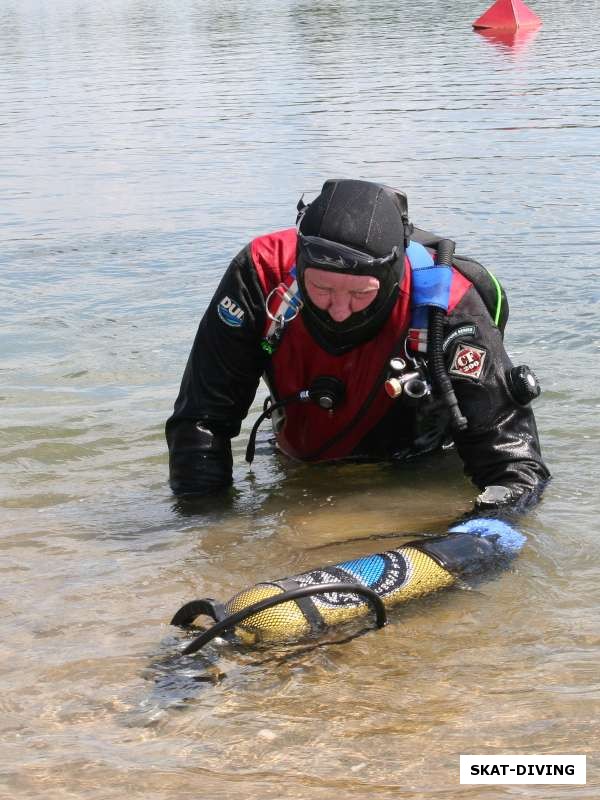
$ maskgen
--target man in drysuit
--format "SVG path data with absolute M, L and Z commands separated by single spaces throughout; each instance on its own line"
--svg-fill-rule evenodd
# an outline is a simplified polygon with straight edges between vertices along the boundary
M 167 422 L 171 487 L 176 495 L 208 495 L 232 484 L 231 439 L 238 435 L 263 375 L 270 389 L 270 404 L 263 416 L 272 417 L 278 448 L 292 458 L 313 462 L 340 459 L 411 459 L 454 441 L 468 475 L 479 489 L 477 508 L 524 507 L 536 501 L 550 476 L 541 456 L 535 421 L 529 403 L 540 391 L 529 367 L 512 365 L 502 343 L 508 310 L 504 293 L 495 279 L 475 261 L 454 256 L 453 243 L 414 228 L 408 221 L 406 196 L 381 184 L 355 180 L 328 180 L 310 205 L 299 202 L 297 227 L 255 238 L 233 259 L 200 323 L 172 415 Z M 246 456 L 252 459 L 255 430 Z

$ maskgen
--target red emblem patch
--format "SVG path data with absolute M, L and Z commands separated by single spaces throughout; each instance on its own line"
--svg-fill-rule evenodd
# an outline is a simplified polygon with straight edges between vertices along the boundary
M 452 374 L 469 377 L 475 379 L 479 379 L 483 370 L 483 366 L 486 356 L 486 351 L 476 347 L 459 343 L 456 348 L 449 371 Z

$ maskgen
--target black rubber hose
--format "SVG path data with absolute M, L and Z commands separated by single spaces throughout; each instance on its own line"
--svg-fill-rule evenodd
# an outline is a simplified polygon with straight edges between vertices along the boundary
M 465 430 L 468 424 L 467 420 L 462 414 L 453 388 L 445 366 L 443 349 L 444 331 L 444 325 L 447 312 L 440 308 L 431 308 L 429 322 L 430 358 L 432 375 L 438 392 L 449 411 L 452 429 L 459 432 Z M 437 244 L 437 265 L 451 266 L 455 247 L 455 242 L 444 238 Z
M 246 450 L 245 459 L 248 464 L 251 464 L 254 459 L 257 433 L 260 426 L 265 419 L 270 419 L 273 412 L 287 405 L 292 402 L 301 400 L 301 393 L 296 393 L 277 402 L 266 405 L 263 411 L 254 424 L 250 434 Z
M 197 637 L 182 651 L 182 655 L 188 655 L 196 652 L 222 632 L 238 624 L 248 617 L 261 611 L 295 599 L 325 593 L 348 593 L 362 595 L 372 604 L 376 617 L 376 623 L 378 628 L 384 627 L 387 623 L 387 613 L 381 597 L 371 589 L 360 584 L 352 583 L 329 583 L 303 587 L 283 592 L 256 602 L 221 620 Z

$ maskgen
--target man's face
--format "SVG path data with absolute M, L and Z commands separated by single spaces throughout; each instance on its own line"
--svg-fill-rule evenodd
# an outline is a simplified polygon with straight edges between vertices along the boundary
M 337 322 L 342 322 L 354 313 L 365 310 L 376 298 L 379 287 L 379 280 L 372 276 L 360 276 L 331 272 L 307 266 L 304 273 L 304 284 L 310 300 L 320 310 L 327 311 L 330 317 Z

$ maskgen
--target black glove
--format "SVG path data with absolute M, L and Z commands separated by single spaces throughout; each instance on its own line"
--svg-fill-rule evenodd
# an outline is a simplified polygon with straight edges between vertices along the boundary
M 171 490 L 177 495 L 204 495 L 213 494 L 232 484 L 232 462 L 231 443 L 228 437 L 213 433 L 199 423 L 186 420 L 168 431 L 170 482 Z

